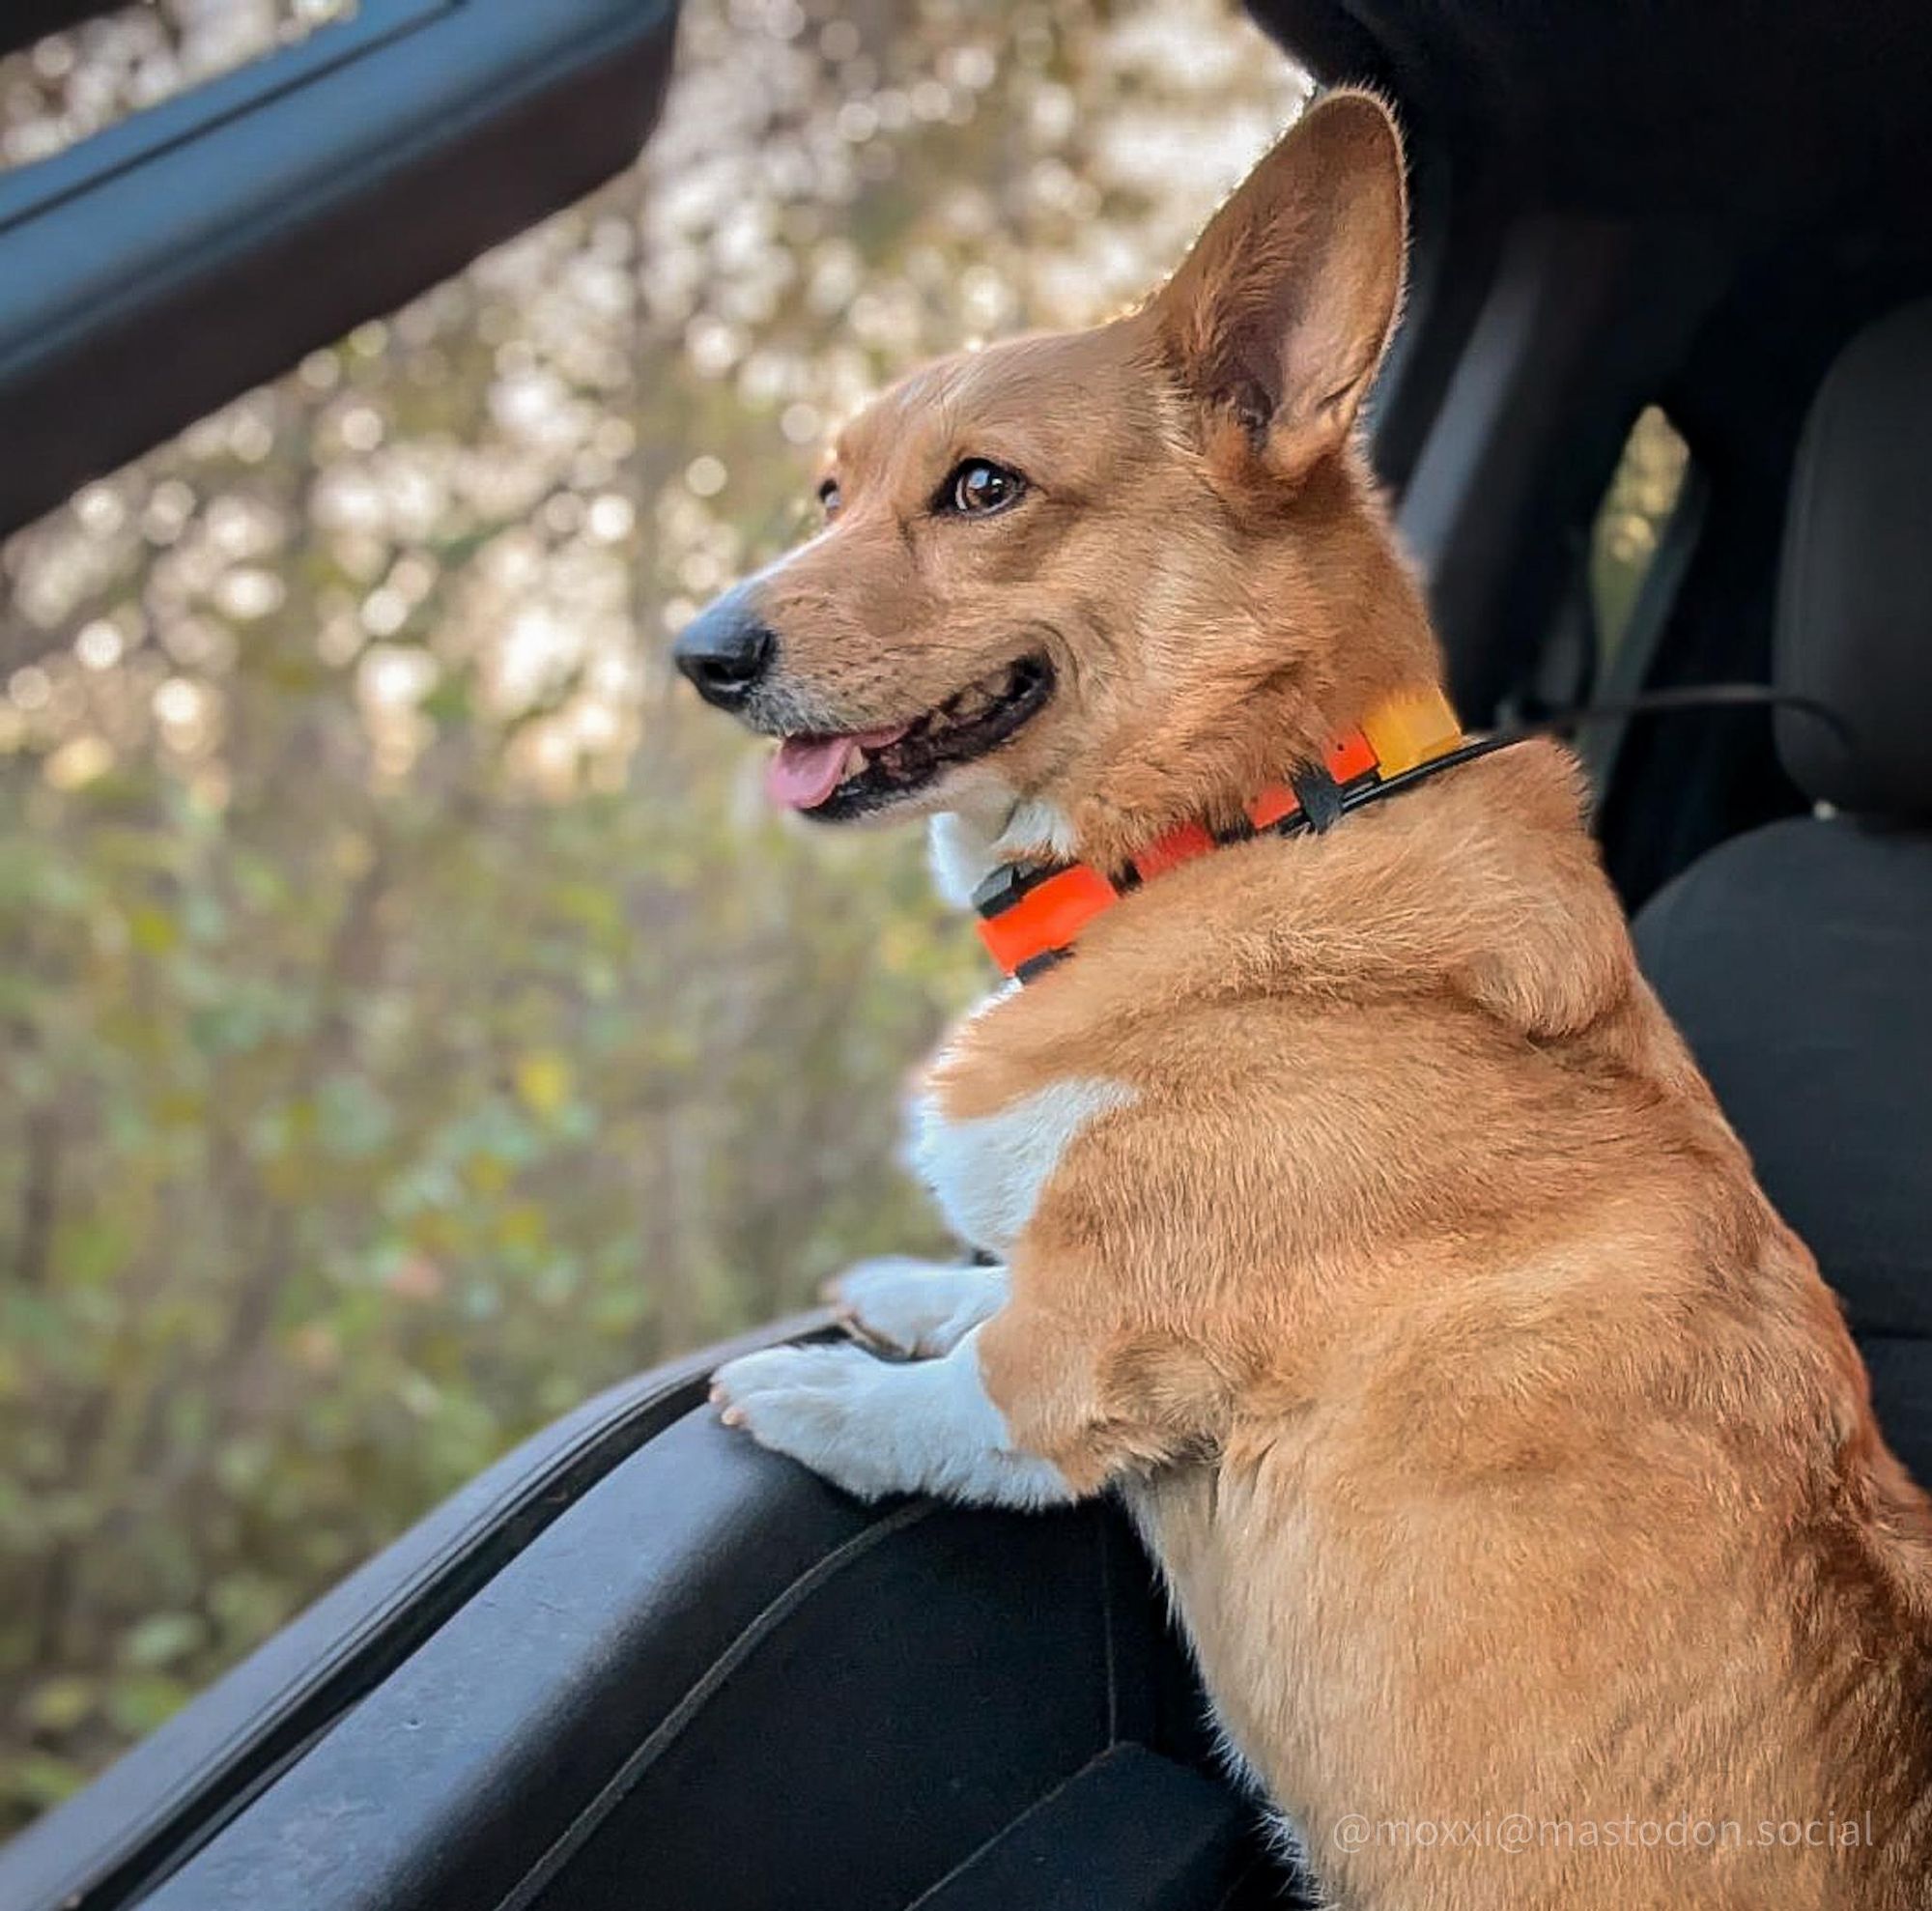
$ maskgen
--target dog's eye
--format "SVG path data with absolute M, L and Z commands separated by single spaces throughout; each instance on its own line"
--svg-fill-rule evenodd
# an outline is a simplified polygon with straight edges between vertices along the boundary
M 974 458 L 962 461 L 948 477 L 935 501 L 936 509 L 961 515 L 987 515 L 1009 506 L 1023 495 L 1027 482 L 1017 473 L 984 459 Z
M 830 518 L 837 515 L 842 500 L 839 487 L 836 479 L 827 476 L 818 486 L 816 495 L 826 517 Z

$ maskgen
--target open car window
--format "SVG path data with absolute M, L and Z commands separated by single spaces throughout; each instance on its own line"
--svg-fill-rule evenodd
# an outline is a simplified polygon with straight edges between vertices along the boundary
M 693 3 L 665 122 L 643 159 L 464 269 L 301 347 L 286 372 L 238 391 L 231 351 L 220 400 L 139 460 L 91 476 L 0 549 L 0 807 L 11 990 L 0 1196 L 23 1276 L 6 1291 L 0 1434 L 11 1449 L 4 1653 L 0 1788 L 14 1825 L 58 1801 L 342 1575 L 520 1440 L 640 1368 L 810 1301 L 823 1277 L 863 1252 L 945 1246 L 895 1160 L 903 1073 L 985 976 L 969 929 L 940 916 L 912 836 L 849 845 L 778 826 L 757 801 L 755 756 L 667 680 L 664 646 L 696 604 L 795 532 L 819 438 L 858 397 L 912 359 L 998 328 L 1089 320 L 1143 287 L 1298 105 L 1305 80 L 1248 25 L 1208 7 L 936 9 L 867 22 L 840 8 Z M 322 262 L 238 261 L 306 325 L 384 233 L 418 274 L 447 239 L 437 202 L 398 194 L 337 230 Z M 366 0 L 350 15 L 169 101 L 187 111 L 386 18 L 399 37 L 506 25 L 484 0 L 392 14 Z M 574 1460 L 513 1508 L 520 1540 L 581 1484 Z M 62 351 L 118 405 L 131 374 L 80 344 Z M 333 1689 L 262 1754 L 283 1757 L 343 1694 Z M 153 142 L 137 115 L 98 135 Z M 83 139 L 44 163 L 99 165 Z M 23 196 L 39 163 L 0 178 Z

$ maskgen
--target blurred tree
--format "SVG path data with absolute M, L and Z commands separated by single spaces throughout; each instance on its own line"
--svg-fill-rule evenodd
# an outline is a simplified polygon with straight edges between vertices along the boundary
M 0 556 L 0 1821 L 50 1802 L 511 1441 L 623 1373 L 805 1300 L 856 1253 L 943 1243 L 893 1159 L 899 1086 L 940 1022 L 983 981 L 970 935 L 929 901 L 916 840 L 813 834 L 767 814 L 747 747 L 667 677 L 663 642 L 703 597 L 790 536 L 827 424 L 906 361 L 979 332 L 1095 318 L 1153 279 L 1299 99 L 1299 77 L 1208 0 L 987 5 L 691 0 L 670 114 L 645 160 L 598 195 L 82 494 Z M 0 154 L 23 159 L 333 9 L 278 0 L 178 0 L 132 9 L 0 64 Z
M 1656 559 L 1660 542 L 1682 495 L 1690 466 L 1689 449 L 1662 411 L 1649 406 L 1635 419 L 1599 508 L 1593 528 L 1587 575 L 1596 624 L 1599 670 L 1608 667 L 1628 632 L 1641 587 Z

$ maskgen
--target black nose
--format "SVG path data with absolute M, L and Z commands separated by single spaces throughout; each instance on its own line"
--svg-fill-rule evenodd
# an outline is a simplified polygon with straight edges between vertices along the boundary
M 777 644 L 775 636 L 736 591 L 728 592 L 709 606 L 687 625 L 672 647 L 675 664 L 707 701 L 726 709 L 742 702 L 767 670 Z

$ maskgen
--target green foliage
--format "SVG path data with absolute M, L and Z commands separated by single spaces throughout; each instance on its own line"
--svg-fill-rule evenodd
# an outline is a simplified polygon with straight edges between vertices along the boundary
M 0 557 L 0 1825 L 48 1805 L 511 1442 L 636 1368 L 809 1301 L 823 1277 L 866 1251 L 943 1247 L 931 1213 L 894 1164 L 900 1087 L 943 1018 L 984 980 L 969 930 L 937 912 L 911 837 L 815 833 L 774 817 L 756 796 L 756 753 L 668 678 L 662 646 L 688 609 L 794 530 L 815 440 L 854 398 L 906 359 L 994 326 L 1090 318 L 1149 278 L 1292 106 L 1295 77 L 1203 4 L 798 7 L 692 2 L 673 113 L 644 164 L 584 204 L 95 487 Z M 70 71 L 49 59 L 31 87 L 0 62 L 0 118 Z M 106 24 L 76 43 L 79 60 L 131 66 Z
M 9 1136 L 0 1170 L 14 1275 L 0 1291 L 0 1434 L 11 1453 L 0 1528 L 9 1586 L 0 1667 L 35 1755 L 11 1770 L 26 1804 L 62 1783 L 50 1745 L 77 1771 L 108 1743 L 145 1730 L 206 1673 L 526 1432 L 624 1373 L 801 1302 L 852 1252 L 934 1240 L 933 1222 L 892 1167 L 894 1082 L 976 969 L 953 926 L 934 921 L 912 844 L 873 843 L 865 856 L 822 856 L 792 830 L 731 818 L 731 765 L 682 757 L 665 782 L 551 802 L 504 784 L 491 741 L 451 726 L 436 744 L 441 774 L 373 792 L 356 770 L 353 704 L 336 701 L 346 775 L 284 805 L 285 771 L 209 809 L 156 766 L 75 792 L 0 784 L 0 832 L 45 847 L 12 870 L 24 906 L 10 913 Z M 307 732 L 316 709 L 255 682 L 252 645 L 229 689 L 262 731 Z

